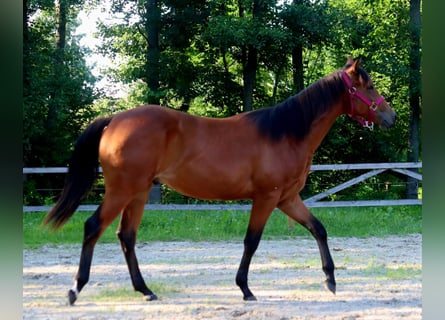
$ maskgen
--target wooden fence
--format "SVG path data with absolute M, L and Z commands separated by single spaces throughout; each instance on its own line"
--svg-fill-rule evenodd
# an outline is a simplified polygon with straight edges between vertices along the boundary
M 422 205 L 422 199 L 405 199 L 383 200 L 366 200 L 344 201 L 323 201 L 321 200 L 329 196 L 388 170 L 391 170 L 413 178 L 418 181 L 422 181 L 422 176 L 418 171 L 422 166 L 422 162 L 400 162 L 398 163 L 374 163 L 352 164 L 337 164 L 315 165 L 311 165 L 311 172 L 318 171 L 347 170 L 366 170 L 366 172 L 354 178 L 304 200 L 305 204 L 309 207 L 337 207 L 360 206 L 377 206 L 400 205 Z M 145 207 L 146 210 L 250 210 L 251 205 L 232 204 L 152 204 L 148 203 Z M 23 175 L 33 174 L 66 173 L 67 167 L 52 167 L 50 168 L 23 168 Z M 52 206 L 23 206 L 23 211 L 27 212 L 48 211 Z M 81 205 L 77 211 L 94 211 L 99 205 Z

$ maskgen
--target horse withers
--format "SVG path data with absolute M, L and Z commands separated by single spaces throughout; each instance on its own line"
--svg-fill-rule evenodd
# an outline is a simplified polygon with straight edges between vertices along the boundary
M 71 217 L 94 183 L 100 160 L 103 171 L 105 190 L 103 201 L 91 217 L 85 222 L 84 237 L 78 270 L 73 287 L 68 291 L 69 303 L 73 305 L 89 278 L 94 247 L 103 232 L 117 216 L 121 216 L 117 233 L 128 267 L 134 289 L 142 293 L 146 300 L 154 300 L 158 297 L 148 288 L 140 272 L 135 251 L 136 235 L 153 181 L 163 183 L 187 196 L 201 199 L 220 200 L 252 199 L 252 206 L 244 244 L 244 250 L 236 277 L 236 283 L 242 291 L 244 300 L 257 300 L 248 287 L 249 265 L 260 241 L 264 227 L 273 210 L 277 208 L 310 231 L 318 245 L 327 288 L 335 294 L 336 288 L 333 260 L 328 247 L 327 232 L 318 219 L 313 216 L 304 204 L 299 194 L 304 186 L 311 165 L 313 154 L 337 118 L 345 113 L 363 124 L 374 123 L 385 129 L 395 125 L 396 114 L 375 88 L 368 74 L 360 65 L 360 61 L 349 58 L 343 68 L 319 80 L 296 95 L 274 106 L 219 119 L 191 115 L 156 105 L 146 105 L 96 120 L 89 125 L 77 140 L 69 164 L 69 169 L 61 196 L 45 218 L 43 223 L 59 229 Z

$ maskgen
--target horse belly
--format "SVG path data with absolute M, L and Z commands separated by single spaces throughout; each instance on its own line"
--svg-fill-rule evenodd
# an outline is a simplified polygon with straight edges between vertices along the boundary
M 197 165 L 192 168 L 183 167 L 178 169 L 173 172 L 161 174 L 159 177 L 160 182 L 165 184 L 183 195 L 204 200 L 230 200 L 247 199 L 251 197 L 252 191 L 252 183 L 247 173 L 235 174 L 235 170 L 229 170 L 222 168 L 215 170 L 204 169 L 202 165 Z

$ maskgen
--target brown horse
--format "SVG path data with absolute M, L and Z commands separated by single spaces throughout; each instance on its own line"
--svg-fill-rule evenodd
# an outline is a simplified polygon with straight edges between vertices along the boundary
M 163 107 L 151 105 L 139 107 L 104 118 L 97 119 L 86 128 L 77 141 L 70 161 L 69 170 L 62 195 L 43 222 L 58 229 L 70 218 L 95 181 L 99 159 L 102 166 L 106 189 L 103 201 L 94 214 L 85 222 L 83 243 L 79 266 L 74 285 L 68 294 L 70 304 L 74 303 L 83 287 L 88 282 L 94 246 L 103 232 L 117 216 L 122 215 L 117 233 L 126 259 L 134 289 L 142 293 L 148 301 L 157 299 L 156 295 L 147 287 L 140 272 L 135 252 L 136 234 L 144 212 L 144 208 L 153 182 L 163 183 L 183 194 L 195 198 L 220 200 L 251 199 L 253 203 L 244 243 L 244 251 L 236 277 L 236 283 L 242 291 L 244 300 L 257 300 L 248 287 L 248 273 L 251 260 L 258 246 L 265 225 L 274 208 L 278 208 L 310 231 L 316 240 L 321 254 L 322 268 L 326 276 L 325 284 L 330 291 L 335 293 L 334 264 L 328 248 L 326 231 L 322 224 L 311 214 L 299 196 L 307 178 L 313 154 L 338 116 L 347 114 L 361 122 L 370 121 L 386 129 L 394 125 L 396 114 L 375 89 L 369 76 L 359 65 L 359 60 L 349 59 L 343 68 L 321 79 L 298 94 L 275 106 L 220 119 L 193 116 Z

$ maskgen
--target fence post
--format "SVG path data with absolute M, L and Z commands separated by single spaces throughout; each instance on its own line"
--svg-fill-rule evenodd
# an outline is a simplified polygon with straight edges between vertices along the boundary
M 161 184 L 153 184 L 150 193 L 148 201 L 148 203 L 161 203 L 162 199 L 161 186 Z

